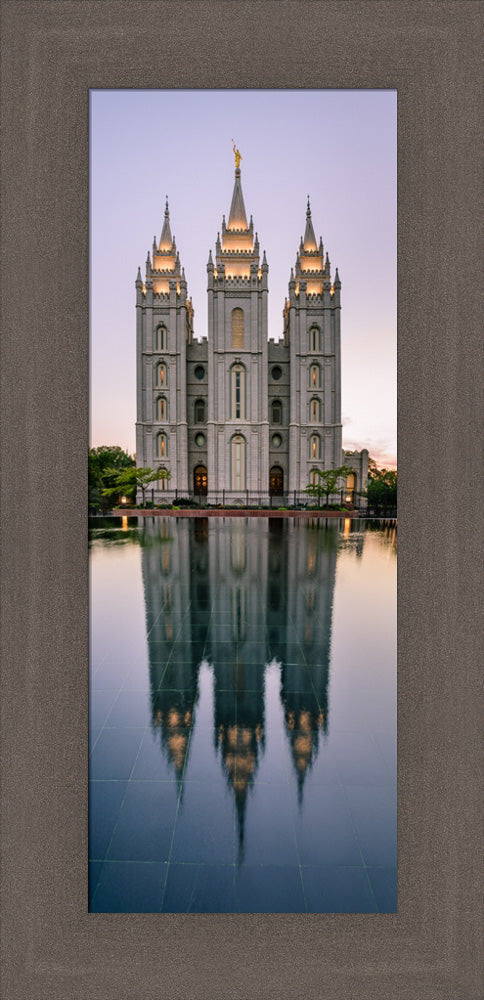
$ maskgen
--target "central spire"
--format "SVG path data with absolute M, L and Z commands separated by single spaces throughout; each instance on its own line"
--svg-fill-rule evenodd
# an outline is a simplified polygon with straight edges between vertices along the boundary
M 235 181 L 230 211 L 228 223 L 228 229 L 248 229 L 247 223 L 246 214 L 241 184 L 241 172 L 240 168 L 236 168 L 235 173 Z
M 235 180 L 228 224 L 228 230 L 241 229 L 248 230 L 246 214 L 241 184 L 241 178 L 240 161 L 242 158 L 232 139 L 236 166 L 235 171 Z

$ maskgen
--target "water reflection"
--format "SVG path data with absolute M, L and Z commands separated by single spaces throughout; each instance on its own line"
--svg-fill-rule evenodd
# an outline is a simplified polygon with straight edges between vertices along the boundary
M 96 579 L 113 580 L 125 604 L 117 610 L 118 626 L 99 626 L 107 658 L 99 668 L 95 690 L 101 722 L 92 757 L 91 784 L 99 802 L 91 816 L 100 829 L 91 857 L 95 866 L 106 860 L 96 893 L 94 909 L 134 910 L 149 906 L 166 911 L 256 911 L 373 912 L 394 907 L 394 762 L 393 613 L 383 576 L 390 580 L 396 547 L 396 524 L 307 518 L 175 518 L 154 516 L 97 526 L 92 538 L 93 555 L 100 555 Z M 141 568 L 144 628 L 130 624 L 133 567 Z M 144 879 L 146 863 L 163 867 L 139 904 L 132 865 Z M 128 879 L 121 904 L 117 887 L 120 878 Z M 364 865 L 376 867 L 370 877 Z
M 265 744 L 265 670 L 270 663 L 280 666 L 280 692 L 286 734 L 301 799 L 305 777 L 318 753 L 320 737 L 328 728 L 328 685 L 332 608 L 338 543 L 338 524 L 312 519 L 305 523 L 305 544 L 301 544 L 300 525 L 287 519 L 271 518 L 253 525 L 248 519 L 236 518 L 211 521 L 204 517 L 176 522 L 168 518 L 145 519 L 141 528 L 143 578 L 148 639 L 153 726 L 160 731 L 160 749 L 180 780 L 186 766 L 197 699 L 199 667 L 204 660 L 212 666 L 214 687 L 213 732 L 214 746 L 235 799 L 240 850 L 243 846 L 246 802 Z M 355 550 L 361 556 L 364 533 L 355 533 Z M 351 533 L 346 530 L 343 543 L 348 544 Z

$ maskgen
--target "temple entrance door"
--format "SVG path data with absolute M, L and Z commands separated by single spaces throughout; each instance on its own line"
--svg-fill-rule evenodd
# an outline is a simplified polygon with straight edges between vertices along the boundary
M 207 471 L 206 467 L 200 465 L 195 468 L 194 473 L 194 492 L 197 494 L 207 494 Z
M 269 491 L 271 496 L 282 496 L 284 491 L 283 486 L 283 469 L 277 466 L 271 468 L 270 472 Z

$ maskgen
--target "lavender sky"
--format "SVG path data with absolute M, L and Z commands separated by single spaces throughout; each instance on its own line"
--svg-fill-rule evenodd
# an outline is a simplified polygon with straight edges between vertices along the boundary
M 154 237 L 160 237 L 166 194 L 169 199 L 171 224 L 195 309 L 195 337 L 207 336 L 206 264 L 225 213 L 228 219 L 234 179 L 233 137 L 242 155 L 242 184 L 247 214 L 251 214 L 269 265 L 269 337 L 282 336 L 282 310 L 305 221 L 307 197 L 309 193 L 314 227 L 342 281 L 342 411 L 344 448 L 367 448 L 379 465 L 396 466 L 396 91 L 154 91 L 107 90 L 90 92 L 90 283 L 91 445 L 116 444 L 135 453 L 136 388 L 135 283 L 138 265 L 142 272 Z

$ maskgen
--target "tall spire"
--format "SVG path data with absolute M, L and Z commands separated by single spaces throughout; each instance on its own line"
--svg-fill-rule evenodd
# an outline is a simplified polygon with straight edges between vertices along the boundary
M 241 172 L 240 167 L 236 167 L 235 172 L 235 181 L 227 229 L 242 229 L 246 230 L 248 228 L 247 223 L 246 214 L 241 184 Z
M 159 248 L 161 250 L 167 250 L 172 248 L 172 237 L 171 233 L 169 212 L 168 203 L 168 196 L 166 196 L 166 201 L 164 219 L 162 231 L 160 239 Z
M 308 196 L 306 218 L 306 226 L 303 246 L 305 251 L 317 251 L 317 245 L 313 227 L 311 217 L 311 213 L 309 195 Z

